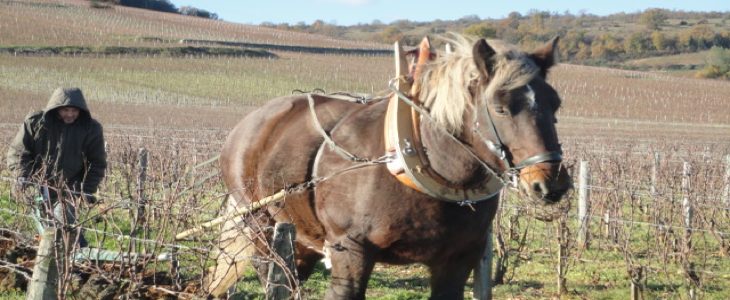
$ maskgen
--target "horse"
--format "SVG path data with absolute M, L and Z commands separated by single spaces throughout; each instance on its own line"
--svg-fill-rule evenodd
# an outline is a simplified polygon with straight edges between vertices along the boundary
M 451 46 L 449 51 L 436 53 L 426 38 L 414 53 L 416 60 L 407 74 L 401 74 L 397 81 L 407 87 L 395 89 L 387 99 L 379 101 L 342 101 L 342 97 L 318 93 L 293 95 L 275 98 L 244 117 L 228 135 L 220 156 L 222 176 L 229 193 L 227 212 L 251 205 L 263 198 L 285 188 L 288 192 L 280 205 L 270 205 L 247 220 L 230 220 L 225 223 L 217 247 L 217 263 L 205 277 L 205 288 L 210 295 L 221 296 L 240 277 L 254 254 L 265 255 L 268 250 L 264 244 L 271 239 L 270 232 L 255 229 L 279 222 L 290 222 L 296 226 L 295 254 L 296 273 L 300 280 L 307 280 L 320 260 L 326 257 L 331 261 L 331 277 L 325 299 L 364 299 L 369 278 L 376 263 L 397 264 L 423 263 L 429 269 L 431 299 L 463 299 L 465 286 L 471 272 L 478 264 L 486 246 L 486 230 L 494 219 L 502 186 L 512 184 L 536 207 L 549 207 L 559 202 L 571 187 L 570 175 L 562 165 L 562 151 L 555 126 L 556 114 L 561 102 L 559 95 L 546 81 L 549 69 L 556 63 L 557 37 L 532 52 L 524 52 L 503 41 L 479 39 L 454 34 L 442 38 Z

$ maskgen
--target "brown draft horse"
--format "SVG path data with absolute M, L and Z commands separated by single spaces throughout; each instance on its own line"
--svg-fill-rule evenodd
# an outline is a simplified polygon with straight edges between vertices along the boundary
M 498 206 L 498 192 L 478 201 L 447 201 L 405 185 L 390 173 L 386 165 L 374 163 L 363 165 L 344 158 L 336 150 L 343 149 L 360 158 L 378 158 L 386 154 L 384 131 L 388 101 L 359 104 L 338 100 L 326 95 L 295 95 L 274 99 L 245 117 L 230 133 L 221 154 L 222 175 L 230 192 L 228 211 L 247 205 L 287 187 L 320 178 L 328 178 L 305 190 L 289 194 L 281 205 L 271 206 L 256 220 L 263 223 L 290 222 L 297 226 L 296 251 L 297 274 L 302 281 L 308 278 L 317 262 L 327 255 L 332 261 L 331 280 L 325 299 L 364 299 L 369 278 L 376 262 L 395 264 L 423 263 L 430 269 L 431 298 L 436 299 L 463 299 L 465 285 L 472 269 L 476 267 L 486 245 L 485 230 L 492 221 Z M 468 190 L 482 187 L 492 177 L 517 178 L 521 194 L 534 204 L 548 206 L 559 201 L 571 186 L 569 175 L 561 165 L 561 149 L 555 127 L 557 110 L 561 101 L 557 93 L 546 81 L 548 70 L 555 62 L 557 38 L 531 53 L 522 52 L 498 40 L 476 40 L 455 35 L 446 39 L 454 48 L 419 66 L 412 84 L 418 87 L 410 96 L 428 116 L 421 116 L 417 130 L 422 140 L 421 152 L 427 156 L 430 170 L 450 185 Z M 250 220 L 226 222 L 219 244 L 217 265 L 206 278 L 206 291 L 215 296 L 222 295 L 240 276 L 254 251 L 267 251 L 262 247 L 255 247 Z M 338 147 L 328 147 L 320 128 L 329 135 Z

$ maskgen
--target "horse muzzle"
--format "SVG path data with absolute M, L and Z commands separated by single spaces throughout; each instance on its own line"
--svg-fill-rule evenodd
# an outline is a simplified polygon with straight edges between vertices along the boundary
M 572 188 L 572 181 L 566 169 L 558 162 L 545 162 L 535 164 L 525 167 L 520 170 L 519 188 L 522 193 L 534 200 L 538 200 L 550 204 L 559 202 L 570 188 Z

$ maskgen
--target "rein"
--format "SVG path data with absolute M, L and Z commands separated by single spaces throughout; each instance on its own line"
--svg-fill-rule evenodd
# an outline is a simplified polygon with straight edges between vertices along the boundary
M 408 79 L 420 73 L 431 53 L 429 41 L 425 38 L 416 67 L 407 73 L 405 59 L 398 43 L 395 44 L 396 58 L 396 77 L 389 81 L 388 86 L 393 94 L 386 97 L 370 98 L 366 96 L 343 93 L 326 94 L 321 88 L 310 92 L 294 90 L 307 95 L 310 113 L 315 127 L 331 150 L 346 160 L 359 163 L 354 168 L 383 164 L 387 165 L 389 171 L 403 184 L 440 200 L 467 205 L 493 198 L 506 186 L 516 187 L 520 170 L 543 162 L 562 162 L 562 151 L 548 151 L 531 156 L 515 164 L 512 160 L 512 155 L 503 142 L 497 129 L 490 111 L 487 106 L 487 115 L 494 140 L 488 139 L 480 130 L 476 112 L 473 129 L 474 133 L 504 165 L 504 170 L 491 166 L 477 155 L 469 146 L 441 126 L 434 126 L 437 130 L 441 130 L 479 164 L 488 173 L 481 185 L 471 188 L 457 185 L 449 182 L 432 169 L 420 139 L 420 119 L 424 118 L 436 125 L 427 108 L 423 107 L 416 99 L 412 99 L 402 91 L 408 88 L 417 93 L 418 88 L 410 84 Z M 334 142 L 330 135 L 322 126 L 316 115 L 314 93 L 325 95 L 330 98 L 360 104 L 368 104 L 390 98 L 385 119 L 385 136 L 386 154 L 375 159 L 357 157 Z M 326 177 L 345 172 L 351 167 Z M 312 182 L 310 187 L 319 182 Z

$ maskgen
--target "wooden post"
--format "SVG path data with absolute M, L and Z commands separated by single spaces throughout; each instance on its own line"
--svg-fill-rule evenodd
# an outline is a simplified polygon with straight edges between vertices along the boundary
M 640 294 L 639 286 L 633 281 L 631 281 L 631 300 L 638 300 L 642 299 L 640 298 L 641 292 Z
M 277 256 L 282 260 L 274 259 L 269 265 L 266 292 L 266 300 L 272 300 L 291 299 L 293 290 L 296 286 L 294 273 L 295 269 L 294 258 L 294 242 L 296 233 L 294 225 L 289 223 L 276 223 L 274 231 L 274 238 L 272 246 Z
M 169 272 L 173 287 L 179 290 L 181 287 L 181 280 L 179 264 L 178 249 L 177 247 L 172 247 L 169 258 L 170 258 L 170 265 Z
M 56 254 L 54 251 L 56 232 L 53 228 L 47 228 L 42 235 L 36 258 L 31 281 L 29 284 L 26 300 L 40 300 L 57 299 L 58 283 L 59 276 L 57 263 L 55 258 Z
M 144 148 L 139 148 L 139 152 L 137 152 L 137 171 L 139 172 L 137 175 L 137 189 L 136 194 L 137 210 L 132 216 L 132 227 L 129 233 L 130 240 L 129 241 L 129 247 L 127 251 L 130 257 L 132 253 L 146 253 L 145 244 L 141 243 L 143 248 L 141 252 L 137 248 L 137 236 L 139 236 L 141 230 L 143 235 L 145 235 L 143 228 L 145 225 L 145 218 L 147 201 L 144 197 L 144 183 L 147 178 L 147 150 Z
M 684 216 L 684 224 L 687 229 L 687 233 L 691 232 L 693 212 L 693 208 L 692 208 L 689 195 L 690 191 L 690 181 L 691 167 L 688 162 L 684 162 L 683 169 L 682 185 L 683 199 L 682 203 Z
M 144 148 L 140 148 L 138 152 L 138 171 L 136 195 L 137 201 L 137 208 L 132 229 L 130 236 L 134 238 L 138 235 L 140 230 L 142 230 L 142 234 L 145 239 L 147 237 L 146 226 L 146 200 L 144 192 L 145 190 L 146 173 L 148 162 L 148 151 Z M 146 254 L 146 247 L 143 243 L 141 246 L 141 253 Z M 129 241 L 135 245 L 132 249 L 136 252 L 136 240 Z
M 58 254 L 65 255 L 64 251 L 58 251 L 57 246 L 62 246 L 62 238 L 60 232 L 55 229 L 55 225 L 52 221 L 45 224 L 46 228 L 40 225 L 42 232 L 40 232 L 41 239 L 37 253 L 31 281 L 28 288 L 27 300 L 34 300 L 57 299 L 59 284 L 59 266 L 56 258 Z M 41 224 L 40 218 L 44 215 L 43 210 L 47 210 L 45 215 L 53 215 L 50 196 L 47 185 L 43 185 L 41 188 L 42 203 L 35 203 L 37 210 L 42 212 L 37 215 Z M 59 216 L 63 219 L 63 212 Z
M 148 151 L 144 148 L 140 148 L 138 152 L 138 170 L 137 187 L 136 194 L 138 201 L 139 205 L 137 215 L 137 219 L 138 225 L 145 226 L 146 224 L 146 208 L 147 200 L 145 195 L 145 191 L 146 173 L 148 165 Z
M 685 261 L 684 265 L 686 269 L 685 272 L 688 274 L 692 273 L 693 264 L 689 260 L 689 256 L 691 252 L 692 246 L 691 238 L 692 234 L 692 224 L 693 210 L 689 196 L 691 187 L 690 183 L 691 167 L 688 162 L 684 162 L 683 166 L 682 187 L 683 199 L 682 204 L 684 219 L 685 230 L 683 256 Z M 695 292 L 695 287 L 692 280 L 688 280 L 689 284 L 689 298 L 692 300 L 696 299 Z
M 488 226 L 486 236 L 487 234 L 486 246 L 483 254 L 476 269 L 474 271 L 474 276 L 473 299 L 484 300 L 488 300 L 492 299 L 492 275 L 493 253 L 493 230 L 494 222 Z M 492 221 L 496 222 L 497 220 Z
M 723 203 L 725 203 L 725 207 L 726 207 L 730 206 L 730 154 L 729 154 L 725 156 L 725 190 L 722 195 Z
M 652 196 L 656 196 L 657 194 L 657 188 L 658 172 L 660 161 L 660 156 L 659 152 L 654 152 L 654 158 L 651 171 L 651 181 L 650 192 Z
M 589 190 L 590 181 L 589 166 L 587 161 L 581 161 L 579 168 L 579 200 L 578 211 L 579 233 L 578 237 L 584 249 L 589 248 L 589 231 L 588 212 L 590 208 L 590 188 Z
M 657 200 L 658 194 L 658 176 L 660 165 L 660 152 L 653 152 L 653 159 L 650 177 L 650 195 L 651 199 L 641 199 L 640 207 L 643 213 L 649 213 L 653 211 L 651 207 L 656 207 Z
M 642 266 L 636 267 L 631 269 L 631 300 L 639 300 L 643 299 L 643 286 L 642 282 L 644 281 L 645 272 L 645 268 Z
M 564 295 L 567 291 L 567 282 L 565 276 L 567 272 L 567 256 L 569 255 L 568 242 L 569 238 L 567 234 L 567 217 L 564 216 L 560 218 L 559 223 L 557 227 L 558 241 L 558 261 L 557 272 L 558 270 L 557 283 L 558 295 Z

